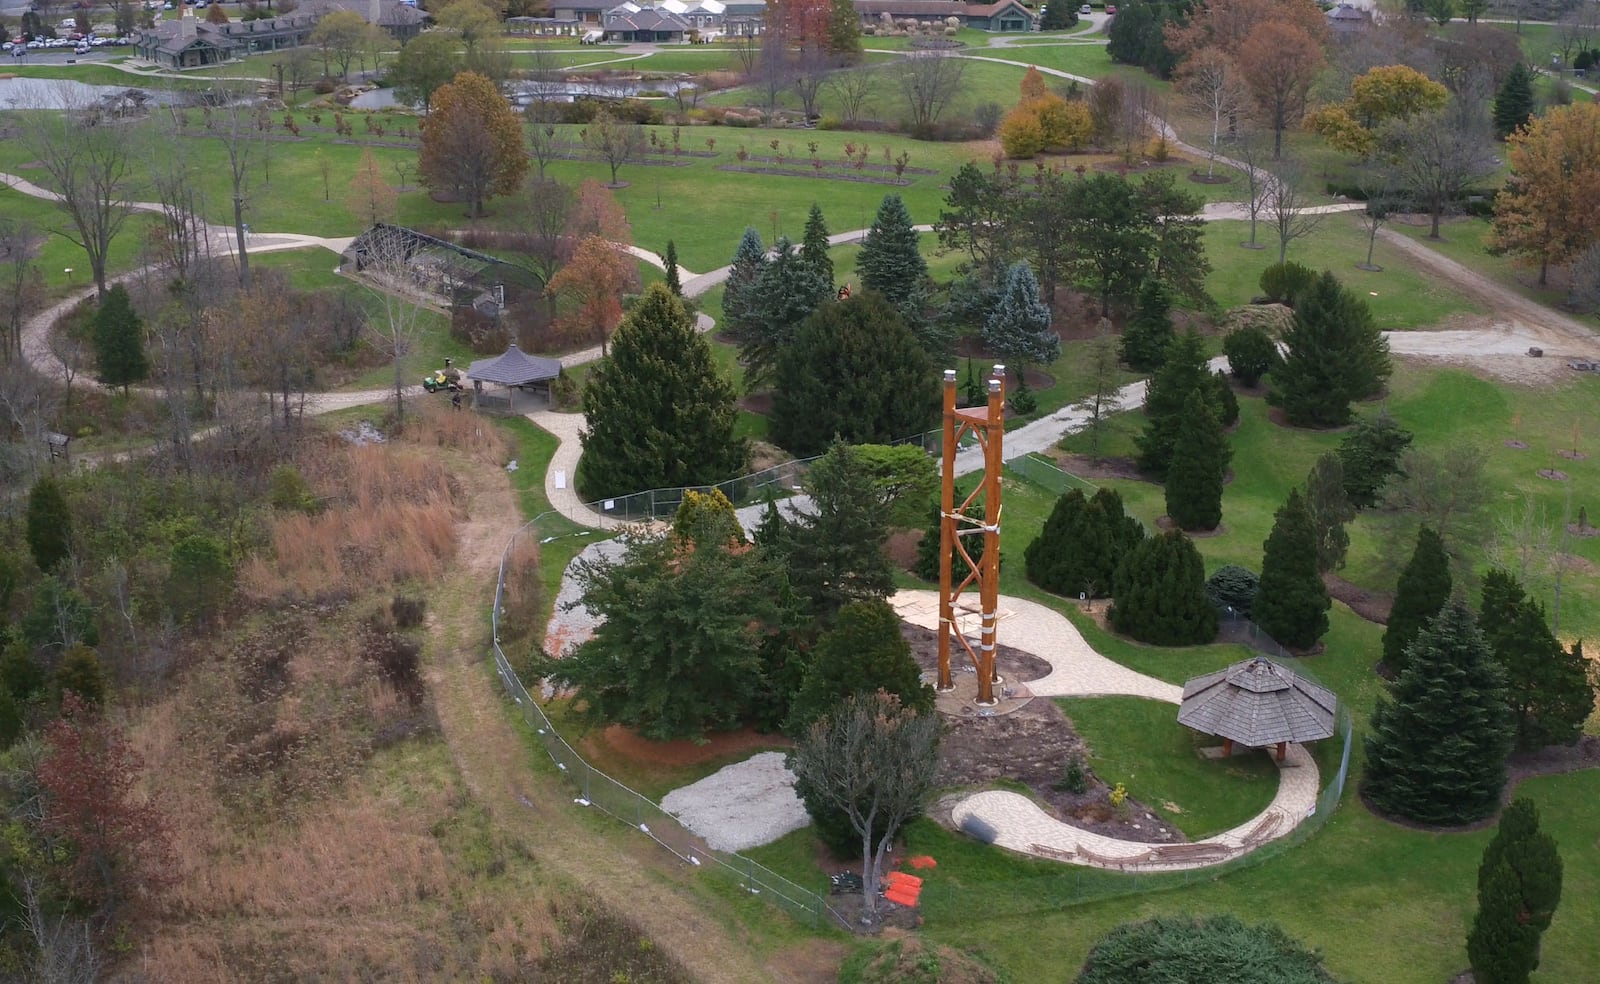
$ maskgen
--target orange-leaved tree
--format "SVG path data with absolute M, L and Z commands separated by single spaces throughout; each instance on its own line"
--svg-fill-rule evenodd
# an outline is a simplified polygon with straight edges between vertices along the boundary
M 1255 27 L 1245 39 L 1235 57 L 1259 110 L 1261 121 L 1272 129 L 1274 136 L 1274 158 L 1281 158 L 1283 132 L 1304 118 L 1308 90 L 1325 61 L 1322 48 L 1316 39 L 1301 26 L 1289 21 L 1267 21 Z
M 566 318 L 567 324 L 583 336 L 598 341 L 603 355 L 608 354 L 608 339 L 622 317 L 621 298 L 624 292 L 637 286 L 637 268 L 630 254 L 621 246 L 597 235 L 588 235 L 581 240 L 568 263 L 550 280 L 547 291 L 574 304 Z
M 1246 41 L 1257 28 L 1268 23 L 1298 26 L 1320 46 L 1328 36 L 1325 15 L 1313 0 L 1208 0 L 1198 6 L 1186 20 L 1166 24 L 1165 31 L 1167 44 L 1174 53 L 1186 58 L 1208 47 L 1214 47 L 1233 57 L 1239 57 Z
M 1600 239 L 1600 107 L 1593 103 L 1578 103 L 1563 107 L 1554 107 L 1508 137 L 1510 175 L 1495 202 L 1491 246 L 1496 250 L 1539 262 L 1539 285 L 1546 284 L 1548 266 L 1570 263 Z
M 370 148 L 364 148 L 356 173 L 348 192 L 347 205 L 351 213 L 367 226 L 394 221 L 397 207 L 397 192 L 387 181 Z
M 436 90 L 422 126 L 419 168 L 424 183 L 436 192 L 443 192 L 469 204 L 468 217 L 483 216 L 483 202 L 491 196 L 513 194 L 530 166 L 522 146 L 522 129 L 518 115 L 489 78 L 473 72 L 461 72 L 452 81 Z

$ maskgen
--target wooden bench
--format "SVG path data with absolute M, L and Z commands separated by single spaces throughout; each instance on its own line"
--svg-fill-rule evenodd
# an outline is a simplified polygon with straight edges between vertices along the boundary
M 1077 856 L 1092 864 L 1103 867 L 1124 868 L 1131 865 L 1138 865 L 1150 860 L 1155 854 L 1154 848 L 1137 854 L 1124 857 L 1115 857 L 1100 855 L 1080 845 L 1076 850 Z
M 1030 846 L 1030 853 L 1043 857 L 1063 861 L 1073 861 L 1076 853 L 1070 849 L 1062 849 L 1033 842 Z
M 1253 848 L 1272 838 L 1283 823 L 1284 815 L 1276 811 L 1270 811 L 1242 838 L 1242 845 L 1247 848 Z
M 1223 860 L 1232 855 L 1234 849 L 1225 844 L 1212 842 L 1208 843 L 1185 843 L 1162 845 L 1154 849 L 1152 861 L 1156 863 L 1174 863 Z

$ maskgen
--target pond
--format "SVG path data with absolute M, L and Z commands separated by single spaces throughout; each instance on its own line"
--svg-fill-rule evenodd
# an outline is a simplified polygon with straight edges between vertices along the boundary
M 691 82 L 674 80 L 617 80 L 619 81 L 520 83 L 515 86 L 510 99 L 516 106 L 525 106 L 533 102 L 540 95 L 552 102 L 571 102 L 580 97 L 594 97 L 604 99 L 616 99 L 634 97 L 643 92 L 655 92 L 676 93 L 680 88 L 693 86 Z M 353 110 L 377 110 L 398 105 L 392 88 L 381 88 L 361 93 L 350 104 Z
M 92 85 L 71 80 L 18 77 L 14 78 L 0 78 L 0 109 L 13 110 L 58 110 L 94 104 L 107 97 L 115 97 L 139 87 L 128 86 Z M 176 104 L 185 100 L 185 94 L 170 90 L 152 89 L 137 89 L 148 96 L 147 102 L 158 104 Z

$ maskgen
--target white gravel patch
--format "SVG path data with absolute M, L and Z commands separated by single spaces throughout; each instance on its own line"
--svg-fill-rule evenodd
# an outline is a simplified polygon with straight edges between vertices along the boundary
M 703 838 L 714 851 L 736 852 L 770 843 L 810 823 L 810 818 L 794 788 L 794 775 L 785 766 L 784 752 L 761 752 L 744 761 L 726 766 L 708 777 L 668 793 L 661 803 L 661 808 L 678 819 L 690 831 Z

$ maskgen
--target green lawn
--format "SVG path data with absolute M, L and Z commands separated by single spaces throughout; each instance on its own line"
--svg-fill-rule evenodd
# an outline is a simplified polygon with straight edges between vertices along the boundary
M 82 248 L 67 238 L 77 234 L 65 212 L 53 203 L 19 193 L 0 184 L 0 210 L 9 218 L 27 221 L 46 233 L 37 262 L 51 296 L 60 297 L 93 284 L 87 258 Z M 129 218 L 120 235 L 112 241 L 107 260 L 108 271 L 115 272 L 134 267 L 144 246 L 146 233 L 157 220 L 147 215 L 135 214 Z M 39 181 L 41 175 L 35 171 L 23 173 L 31 180 Z

